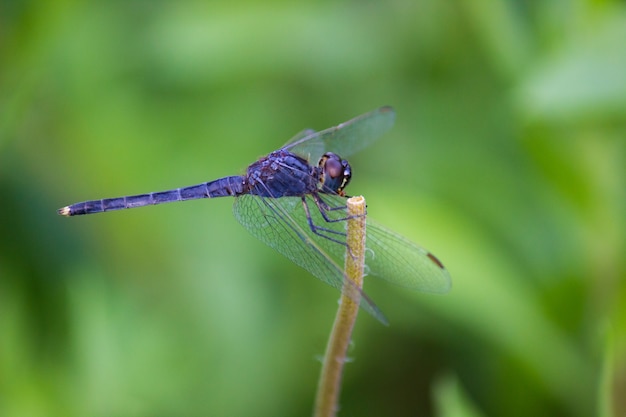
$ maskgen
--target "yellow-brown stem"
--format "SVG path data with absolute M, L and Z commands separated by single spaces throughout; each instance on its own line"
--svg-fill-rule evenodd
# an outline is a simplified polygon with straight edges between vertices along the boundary
M 344 290 L 341 297 L 338 310 L 325 353 L 321 376 L 319 382 L 314 414 L 315 417 L 328 417 L 335 416 L 338 409 L 338 403 L 343 366 L 346 361 L 346 355 L 359 308 L 360 292 L 363 282 L 366 230 L 366 206 L 365 199 L 361 196 L 347 199 L 347 214 L 349 218 L 347 222 L 346 241 L 347 245 L 345 259 L 345 275 L 349 281 L 344 283 Z

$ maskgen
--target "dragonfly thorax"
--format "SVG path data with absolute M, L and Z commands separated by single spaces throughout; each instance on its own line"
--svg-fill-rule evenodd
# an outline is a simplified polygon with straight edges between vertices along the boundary
M 319 177 L 319 191 L 326 193 L 335 193 L 344 196 L 344 188 L 347 186 L 351 179 L 351 168 L 348 161 L 331 152 L 326 152 L 320 159 L 318 166 L 320 174 Z

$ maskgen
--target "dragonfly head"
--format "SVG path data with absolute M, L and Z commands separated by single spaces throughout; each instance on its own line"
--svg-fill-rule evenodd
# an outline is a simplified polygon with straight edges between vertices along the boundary
M 321 192 L 328 193 L 336 193 L 342 196 L 345 194 L 344 189 L 350 181 L 351 177 L 351 168 L 347 160 L 343 160 L 337 155 L 328 151 L 321 157 L 318 165 L 320 169 L 319 188 Z

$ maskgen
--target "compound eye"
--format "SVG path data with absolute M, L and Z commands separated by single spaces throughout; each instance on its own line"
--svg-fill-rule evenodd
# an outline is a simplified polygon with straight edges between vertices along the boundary
M 319 162 L 319 166 L 321 169 L 320 183 L 321 181 L 321 192 L 336 193 L 343 196 L 344 194 L 343 190 L 347 185 L 351 178 L 351 169 L 349 164 L 346 160 L 342 160 L 338 155 L 329 152 L 323 155 Z
M 336 179 L 342 175 L 344 170 L 340 160 L 333 158 L 328 158 L 324 167 L 324 173 L 332 179 Z

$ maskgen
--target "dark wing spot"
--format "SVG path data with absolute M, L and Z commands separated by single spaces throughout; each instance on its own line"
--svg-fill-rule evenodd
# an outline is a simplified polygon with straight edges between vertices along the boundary
M 444 265 L 442 264 L 440 260 L 431 253 L 429 252 L 427 255 L 429 259 L 430 259 L 442 269 L 445 269 Z

